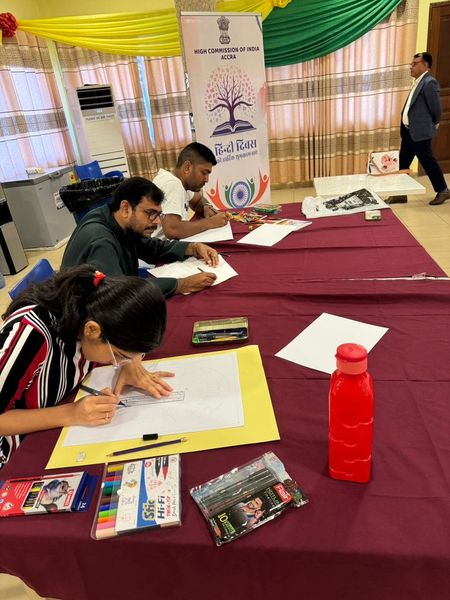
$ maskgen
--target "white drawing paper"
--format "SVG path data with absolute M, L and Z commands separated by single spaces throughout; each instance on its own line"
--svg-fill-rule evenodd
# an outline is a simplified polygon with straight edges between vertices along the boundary
M 345 343 L 356 343 L 365 347 L 369 352 L 389 329 L 378 326 L 326 313 L 323 313 L 286 346 L 276 354 L 276 356 L 316 370 L 331 374 L 336 368 L 336 350 L 339 345 Z
M 159 364 L 154 362 L 143 365 L 151 371 L 162 370 L 172 372 L 176 375 L 166 379 L 178 396 L 177 401 L 168 401 L 163 397 L 161 402 L 150 401 L 147 405 L 140 403 L 134 406 L 118 407 L 115 415 L 110 424 L 94 427 L 73 426 L 69 428 L 63 446 L 79 445 L 131 439 L 135 439 L 148 432 L 166 435 L 243 426 L 244 420 L 242 397 L 238 369 L 237 354 L 233 353 L 212 355 L 207 354 L 165 361 Z M 96 368 L 90 375 L 87 384 L 95 389 L 102 389 L 113 385 L 114 371 L 111 366 Z
M 154 268 L 149 273 L 156 277 L 166 277 L 183 278 L 202 272 L 211 272 L 216 274 L 217 278 L 213 284 L 213 286 L 217 285 L 233 277 L 239 275 L 224 259 L 220 254 L 218 267 L 207 266 L 203 260 L 192 257 L 184 261 L 179 261 Z
M 209 243 L 221 241 L 232 240 L 233 238 L 233 233 L 229 221 L 225 226 L 207 230 L 203 232 L 199 233 L 183 239 L 180 241 L 193 242 L 198 242 Z
M 272 246 L 292 232 L 298 230 L 298 225 L 279 225 L 266 223 L 257 227 L 247 235 L 240 239 L 237 243 L 258 245 L 263 246 Z M 309 223 L 305 221 L 305 226 L 309 225 Z

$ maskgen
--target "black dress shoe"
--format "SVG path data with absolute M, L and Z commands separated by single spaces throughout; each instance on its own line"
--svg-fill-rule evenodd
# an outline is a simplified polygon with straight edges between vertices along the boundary
M 384 201 L 388 204 L 398 204 L 407 203 L 407 196 L 405 195 L 400 195 L 398 196 L 391 196 L 389 197 Z
M 450 190 L 446 189 L 436 194 L 435 198 L 431 201 L 430 200 L 429 205 L 433 205 L 434 206 L 443 204 L 446 200 L 450 199 Z

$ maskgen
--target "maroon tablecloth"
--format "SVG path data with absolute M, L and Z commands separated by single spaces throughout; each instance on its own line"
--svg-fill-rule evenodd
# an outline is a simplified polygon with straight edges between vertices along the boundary
M 364 221 L 364 213 L 339 217 L 329 217 L 312 220 L 312 224 L 294 234 L 289 235 L 271 248 L 252 245 L 236 244 L 236 242 L 249 232 L 249 225 L 234 223 L 235 240 L 214 245 L 220 250 L 231 255 L 228 260 L 234 266 L 237 259 L 244 276 L 238 281 L 234 279 L 235 284 L 248 287 L 249 283 L 247 276 L 253 279 L 259 273 L 265 274 L 266 270 L 257 268 L 252 256 L 244 256 L 258 252 L 259 262 L 267 261 L 274 262 L 275 269 L 270 268 L 267 274 L 279 274 L 283 277 L 297 277 L 302 279 L 321 278 L 378 277 L 390 277 L 409 276 L 424 272 L 432 276 L 443 275 L 442 271 L 399 220 L 391 210 L 381 210 L 382 217 L 381 221 Z M 300 205 L 296 203 L 283 205 L 281 213 L 276 218 L 282 217 L 305 220 L 300 211 Z
M 171 299 L 169 303 L 169 323 L 165 341 L 154 357 L 192 353 L 190 338 L 194 320 L 248 314 L 250 323 L 250 343 L 259 344 L 282 441 L 182 455 L 183 527 L 155 531 L 95 542 L 88 537 L 95 509 L 85 514 L 63 514 L 0 520 L 0 570 L 20 577 L 40 594 L 66 600 L 144 598 L 266 600 L 282 595 L 353 600 L 448 599 L 450 586 L 450 435 L 450 338 L 449 281 L 375 281 L 327 280 L 326 272 L 339 262 L 348 277 L 354 276 L 336 241 L 329 250 L 319 245 L 335 234 L 339 218 L 329 219 L 330 236 L 323 218 L 321 222 L 323 242 L 316 236 L 317 251 L 323 252 L 326 269 L 315 274 L 318 280 L 312 281 L 279 273 L 286 256 L 301 254 L 302 250 L 247 248 L 245 252 L 233 244 L 225 244 L 240 276 L 199 294 Z M 324 311 L 390 328 L 369 355 L 369 368 L 375 380 L 375 416 L 373 477 L 367 485 L 336 482 L 327 476 L 327 396 L 329 376 L 274 357 L 277 352 Z M 310 503 L 301 509 L 290 511 L 239 540 L 216 549 L 204 520 L 188 493 L 189 488 L 270 450 L 275 452 L 309 495 Z M 387 210 L 381 223 L 363 224 L 367 239 L 374 243 L 364 250 L 378 252 L 383 228 L 392 230 L 388 237 L 403 243 L 403 269 L 441 274 L 439 269 Z M 37 474 L 44 467 L 59 431 L 30 434 L 2 475 Z M 303 243 L 308 229 L 284 239 L 284 244 Z M 348 219 L 348 239 L 361 224 L 359 214 Z M 393 268 L 388 255 L 384 255 L 384 266 Z M 101 465 L 89 468 L 94 473 L 100 473 Z

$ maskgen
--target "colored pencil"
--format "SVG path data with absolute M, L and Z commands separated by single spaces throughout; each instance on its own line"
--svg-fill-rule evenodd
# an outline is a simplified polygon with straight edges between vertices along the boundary
M 247 330 L 241 329 L 239 330 L 221 330 L 201 331 L 194 333 L 195 337 L 203 339 L 213 339 L 219 337 L 241 337 L 247 334 Z
M 100 539 L 115 535 L 115 525 L 117 517 L 119 494 L 122 479 L 123 465 L 113 465 L 107 465 L 104 480 L 102 484 L 101 492 L 101 496 L 95 529 L 95 538 Z

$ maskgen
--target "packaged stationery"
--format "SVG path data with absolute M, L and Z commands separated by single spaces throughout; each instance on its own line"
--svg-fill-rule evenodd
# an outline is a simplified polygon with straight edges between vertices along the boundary
M 274 214 L 278 214 L 281 210 L 281 205 L 271 204 L 260 204 L 254 207 L 254 211 L 259 214 L 267 214 L 269 215 Z
M 279 515 L 288 507 L 300 507 L 308 502 L 307 497 L 285 470 L 283 463 L 271 451 L 258 458 L 216 478 L 191 489 L 190 493 L 198 505 L 209 525 L 215 542 L 219 546 L 237 538 L 260 526 Z
M 88 507 L 93 494 L 98 477 L 91 476 L 86 472 L 67 473 L 8 479 L 0 483 L 0 517 L 42 514 L 69 511 L 85 511 Z
M 113 537 L 120 534 L 151 528 L 181 525 L 180 476 L 180 454 L 105 464 L 99 500 L 91 534 L 95 540 Z

